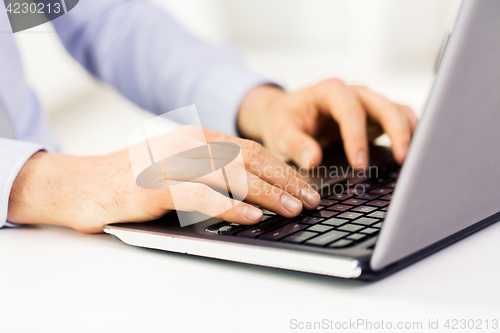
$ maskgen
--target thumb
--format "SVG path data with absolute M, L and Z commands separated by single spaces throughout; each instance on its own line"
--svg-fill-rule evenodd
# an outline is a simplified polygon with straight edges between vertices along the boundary
M 322 159 L 322 150 L 320 145 L 315 139 L 305 132 L 295 124 L 291 122 L 287 122 L 286 124 L 282 124 L 283 131 L 277 131 L 271 134 L 277 137 L 269 141 L 272 142 L 271 148 L 288 159 L 292 160 L 300 167 L 310 168 L 319 165 Z

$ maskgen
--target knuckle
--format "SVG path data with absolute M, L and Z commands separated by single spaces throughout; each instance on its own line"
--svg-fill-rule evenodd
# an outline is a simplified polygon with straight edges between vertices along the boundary
M 288 193 L 293 194 L 299 194 L 302 187 L 308 187 L 307 183 L 303 182 L 301 182 L 298 178 L 292 177 L 288 177 L 283 190 Z
M 402 105 L 401 107 L 402 111 L 407 113 L 408 114 L 412 116 L 416 115 L 415 114 L 412 108 L 406 105 Z
M 352 87 L 356 90 L 362 92 L 367 92 L 371 90 L 367 87 L 363 85 L 353 85 Z
M 389 113 L 395 115 L 399 115 L 403 113 L 403 109 L 401 108 L 397 105 L 391 102 L 388 102 L 386 107 L 389 111 Z
M 262 161 L 260 157 L 256 152 L 249 150 L 243 150 L 242 152 L 243 158 L 246 163 L 245 164 L 249 166 L 251 168 L 260 168 L 262 164 Z
M 399 107 L 395 104 L 392 108 L 391 114 L 395 116 L 397 120 L 396 120 L 399 125 L 398 127 L 397 125 L 397 131 L 401 133 L 405 133 L 407 128 L 406 126 L 405 126 L 408 120 L 408 116 L 404 109 Z
M 392 135 L 393 139 L 398 140 L 406 140 L 409 136 L 409 132 L 407 127 L 402 125 L 399 125 L 392 130 Z
M 220 200 L 220 210 L 218 210 L 222 212 L 226 212 L 230 211 L 233 207 L 233 203 L 231 199 L 229 198 L 223 198 L 225 199 Z
M 318 86 L 323 89 L 327 89 L 328 90 L 337 88 L 344 87 L 346 86 L 343 80 L 342 80 L 338 78 L 329 78 L 319 83 Z
M 270 188 L 269 192 L 266 196 L 265 200 L 270 203 L 271 206 L 277 208 L 281 206 L 281 201 L 280 199 L 283 192 L 279 187 L 281 186 L 270 186 Z
M 246 172 L 245 169 L 234 163 L 230 163 L 224 167 L 226 175 L 227 175 L 229 179 L 241 179 L 246 176 Z
M 202 202 L 206 200 L 208 198 L 209 194 L 209 187 L 203 184 L 196 184 L 189 192 L 189 200 L 192 202 Z
M 399 121 L 401 116 L 403 115 L 403 110 L 396 105 L 396 104 L 389 102 L 387 102 L 383 104 L 382 113 L 381 115 L 386 122 L 397 121 Z
M 252 140 L 247 139 L 245 140 L 249 150 L 251 150 L 258 154 L 261 154 L 263 150 L 263 149 L 262 145 L 257 142 Z
M 282 185 L 280 184 L 276 184 L 272 185 L 265 183 L 264 188 L 264 200 L 274 206 L 279 205 L 280 203 L 280 199 L 281 193 L 283 193 Z
M 366 114 L 365 111 L 360 108 L 355 107 L 350 110 L 350 115 L 356 118 L 361 118 L 365 117 Z

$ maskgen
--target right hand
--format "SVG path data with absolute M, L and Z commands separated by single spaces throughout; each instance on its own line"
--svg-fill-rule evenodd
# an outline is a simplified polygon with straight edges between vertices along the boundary
M 138 222 L 154 220 L 172 210 L 196 211 L 232 222 L 243 224 L 254 224 L 261 220 L 263 212 L 251 205 L 228 198 L 213 189 L 219 185 L 213 177 L 202 177 L 195 182 L 188 180 L 166 189 L 148 189 L 137 186 L 134 178 L 128 148 L 115 153 L 98 157 L 81 157 L 43 152 L 36 153 L 23 167 L 14 182 L 10 197 L 8 216 L 8 221 L 15 223 L 38 223 L 64 225 L 86 233 L 102 232 L 104 224 L 119 222 Z M 207 142 L 232 142 L 240 147 L 244 165 L 228 164 L 225 169 L 231 185 L 246 178 L 248 193 L 245 200 L 287 217 L 295 217 L 303 208 L 312 209 L 319 205 L 320 197 L 293 169 L 253 141 L 231 137 L 226 135 L 204 130 L 204 134 Z M 177 133 L 160 139 L 166 150 L 183 151 L 205 144 L 197 140 L 195 126 L 183 126 L 177 129 Z M 217 215 L 213 213 L 223 211 Z

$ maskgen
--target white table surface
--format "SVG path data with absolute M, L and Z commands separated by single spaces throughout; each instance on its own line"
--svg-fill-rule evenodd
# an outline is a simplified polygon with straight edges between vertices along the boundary
M 360 282 L 222 261 L 218 260 L 138 248 L 127 245 L 106 234 L 86 235 L 60 227 L 43 226 L 1 230 L 0 241 L 2 284 L 0 291 L 0 332 L 280 332 L 299 331 L 290 328 L 290 320 L 319 321 L 326 319 L 341 321 L 363 319 L 388 322 L 422 321 L 426 326 L 429 319 L 439 319 L 442 325 L 447 318 L 500 319 L 499 257 L 500 249 L 500 224 L 497 223 L 383 280 L 373 283 Z
M 62 227 L 38 226 L 0 230 L 1 279 L 0 298 L 0 332 L 284 332 L 309 330 L 291 329 L 290 321 L 313 322 L 325 319 L 341 322 L 362 319 L 378 322 L 422 321 L 425 329 L 429 320 L 439 320 L 442 332 L 445 319 L 500 319 L 500 224 L 497 223 L 383 280 L 373 283 L 367 283 L 228 262 L 211 259 L 143 249 L 129 246 L 106 234 L 86 235 Z M 72 105 L 65 106 L 73 112 L 52 114 L 52 123 L 64 151 L 78 154 L 103 153 L 125 145 L 128 133 L 141 121 L 151 116 L 137 114 L 135 120 L 122 116 L 131 107 L 125 102 L 111 101 L 100 87 L 93 97 L 84 96 Z M 390 97 L 407 102 L 418 111 L 423 106 L 430 81 L 426 78 L 406 81 L 404 72 L 395 79 L 383 81 L 382 75 L 371 80 L 359 78 Z

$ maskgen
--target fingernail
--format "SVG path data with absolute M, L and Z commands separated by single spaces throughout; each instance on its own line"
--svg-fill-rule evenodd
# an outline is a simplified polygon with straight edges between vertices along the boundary
M 307 166 L 308 167 L 311 163 L 312 165 L 313 153 L 309 150 L 304 150 L 302 154 L 300 159 L 303 166 Z
M 366 167 L 367 163 L 367 153 L 363 150 L 362 150 L 358 152 L 357 163 L 358 166 L 361 167 Z
M 242 211 L 241 211 L 245 218 L 246 218 L 251 221 L 256 221 L 260 220 L 263 214 L 263 213 L 261 210 L 254 207 L 253 206 L 243 205 L 242 207 Z
M 285 193 L 283 193 L 280 200 L 283 207 L 291 213 L 293 214 L 297 212 L 302 209 L 302 203 L 297 199 Z
M 308 187 L 303 187 L 301 190 L 301 196 L 304 201 L 310 206 L 314 206 L 318 205 L 321 199 L 319 194 L 315 191 L 312 189 Z

